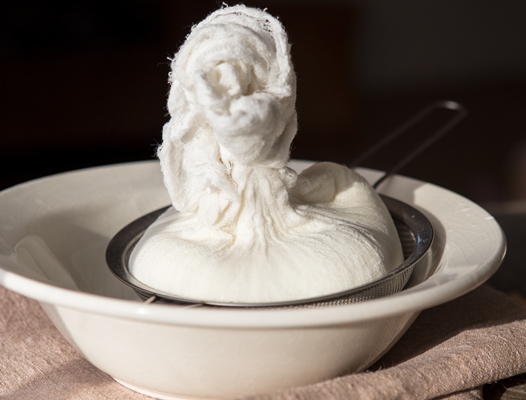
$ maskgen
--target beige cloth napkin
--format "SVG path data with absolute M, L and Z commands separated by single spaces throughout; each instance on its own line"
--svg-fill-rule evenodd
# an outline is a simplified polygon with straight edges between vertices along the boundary
M 436 398 L 459 399 L 482 399 L 482 385 L 526 372 L 526 309 L 516 304 L 509 297 L 484 286 L 465 296 L 441 306 L 423 312 L 395 347 L 369 371 L 337 378 L 326 382 L 273 394 L 254 396 L 250 400 L 349 399 L 423 399 Z M 58 333 L 36 302 L 0 288 L 0 398 L 8 400 L 43 399 L 67 400 L 72 399 L 120 399 L 141 400 L 149 397 L 138 394 L 118 384 L 84 360 Z
M 404 336 L 382 359 L 367 372 L 350 375 L 306 387 L 294 389 L 270 395 L 253 396 L 251 400 L 343 399 L 412 399 L 419 400 L 439 398 L 456 399 L 483 399 L 483 385 L 526 372 L 526 308 L 520 306 L 503 294 L 485 286 L 471 293 L 446 304 L 423 312 Z

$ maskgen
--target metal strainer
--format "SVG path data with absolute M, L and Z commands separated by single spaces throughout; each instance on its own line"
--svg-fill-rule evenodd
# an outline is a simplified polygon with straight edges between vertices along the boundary
M 153 301 L 183 305 L 200 305 L 230 307 L 274 307 L 307 306 L 312 307 L 340 305 L 378 298 L 401 291 L 409 278 L 416 262 L 423 257 L 431 245 L 433 238 L 433 228 L 428 219 L 420 212 L 407 204 L 386 196 L 381 196 L 387 207 L 395 223 L 401 242 L 404 255 L 404 262 L 387 275 L 380 279 L 365 285 L 341 292 L 323 296 L 293 301 L 271 302 L 261 303 L 217 302 L 194 299 L 182 298 L 151 288 L 134 278 L 129 271 L 128 266 L 129 257 L 134 247 L 149 226 L 169 207 L 165 207 L 143 216 L 126 226 L 113 237 L 108 246 L 106 256 L 107 263 L 111 270 L 121 281 L 134 289 L 141 299 L 148 301 Z
M 403 263 L 385 276 L 367 284 L 344 291 L 327 295 L 290 301 L 251 303 L 209 301 L 178 297 L 152 288 L 135 279 L 128 269 L 128 263 L 131 252 L 148 227 L 163 213 L 170 207 L 168 206 L 145 215 L 132 222 L 120 230 L 112 239 L 107 247 L 106 260 L 110 269 L 117 278 L 135 291 L 141 299 L 148 303 L 154 302 L 190 306 L 202 306 L 248 308 L 326 307 L 354 303 L 391 295 L 401 291 L 409 279 L 416 263 L 422 259 L 431 246 L 434 234 L 432 225 L 425 215 L 410 205 L 387 196 L 381 196 L 395 224 L 402 246 L 404 257 Z M 393 174 L 428 147 L 460 121 L 466 114 L 465 109 L 458 103 L 447 101 L 432 103 L 388 136 L 359 158 L 354 164 L 361 161 L 393 140 L 402 133 L 415 125 L 436 108 L 445 108 L 456 112 L 455 116 L 445 124 L 416 149 L 383 175 L 372 185 L 376 188 L 387 178 Z

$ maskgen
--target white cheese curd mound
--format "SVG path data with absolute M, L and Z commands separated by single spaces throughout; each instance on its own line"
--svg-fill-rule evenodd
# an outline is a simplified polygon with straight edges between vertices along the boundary
M 130 271 L 136 279 L 153 288 L 177 296 L 208 301 L 247 302 L 267 302 L 303 299 L 346 290 L 382 277 L 403 261 L 399 238 L 387 209 L 373 188 L 357 172 L 333 163 L 318 163 L 299 174 L 288 167 L 290 145 L 297 128 L 295 105 L 296 89 L 287 36 L 280 22 L 264 11 L 243 6 L 221 8 L 194 27 L 172 62 L 168 108 L 172 119 L 164 126 L 162 143 L 158 153 L 164 178 L 173 206 L 150 226 L 131 254 Z

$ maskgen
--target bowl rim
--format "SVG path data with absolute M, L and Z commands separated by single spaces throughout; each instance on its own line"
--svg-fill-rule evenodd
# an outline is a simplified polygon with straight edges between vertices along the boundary
M 396 175 L 379 188 L 379 192 L 408 203 L 433 219 L 439 218 L 444 225 L 446 236 L 445 252 L 433 277 L 408 291 L 404 291 L 388 297 L 335 307 L 308 309 L 295 308 L 275 310 L 227 309 L 214 309 L 183 307 L 161 304 L 148 304 L 67 289 L 26 277 L 4 269 L 0 266 L 0 284 L 8 289 L 47 305 L 125 319 L 153 322 L 161 324 L 238 329 L 256 328 L 263 329 L 316 327 L 357 323 L 418 312 L 454 299 L 472 290 L 487 280 L 500 266 L 506 251 L 505 237 L 500 227 L 493 217 L 479 206 L 462 196 L 436 185 L 400 175 Z M 157 160 L 152 160 L 93 167 L 54 175 L 26 182 L 0 192 L 0 206 L 4 197 L 14 195 L 20 190 L 29 190 L 50 180 L 59 180 L 69 177 L 90 176 L 94 171 L 103 172 L 106 176 L 132 173 L 135 168 L 147 174 L 160 174 Z M 474 260 L 465 255 L 447 253 L 450 248 L 453 233 L 459 234 L 466 243 L 460 244 L 476 250 L 483 246 L 488 256 L 483 260 Z M 481 224 L 487 237 L 484 243 L 471 243 L 465 233 L 454 231 L 459 219 L 464 221 L 466 226 L 475 222 Z M 374 181 L 382 172 L 358 167 L 358 171 L 370 181 Z M 310 161 L 294 160 L 291 165 L 299 170 L 311 165 Z M 468 264 L 477 262 L 476 267 Z

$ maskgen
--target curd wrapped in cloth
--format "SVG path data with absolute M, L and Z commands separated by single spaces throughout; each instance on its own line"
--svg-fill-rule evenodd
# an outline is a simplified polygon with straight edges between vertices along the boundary
M 299 174 L 287 167 L 290 146 L 297 129 L 295 105 L 296 85 L 286 34 L 280 22 L 264 11 L 240 6 L 221 8 L 194 27 L 172 62 L 168 108 L 172 119 L 164 126 L 162 143 L 158 152 L 165 183 L 173 206 L 150 226 L 133 251 L 130 260 L 130 270 L 134 277 L 150 287 L 176 296 L 207 301 L 252 302 L 270 302 L 302 299 L 343 291 L 382 277 L 403 261 L 401 246 L 394 224 L 385 206 L 373 188 L 359 175 L 350 169 L 333 163 L 318 163 Z

